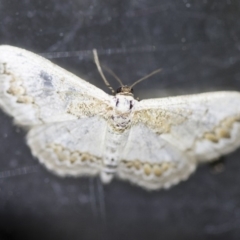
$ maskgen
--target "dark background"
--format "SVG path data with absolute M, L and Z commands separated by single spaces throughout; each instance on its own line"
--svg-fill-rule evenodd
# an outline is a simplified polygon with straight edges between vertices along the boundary
M 222 90 L 240 90 L 240 2 L 236 0 L 137 0 L 41 0 L 0 0 L 0 44 L 8 44 L 24 48 L 37 53 L 59 53 L 46 55 L 57 56 L 53 61 L 108 92 L 101 79 L 93 62 L 91 50 L 96 47 L 99 51 L 100 61 L 109 67 L 128 84 L 158 68 L 163 68 L 163 72 L 140 84 L 135 87 L 136 96 L 141 98 Z M 240 149 L 225 157 L 225 167 L 223 172 L 214 175 L 210 165 L 200 166 L 195 174 L 187 181 L 167 190 L 149 192 L 125 182 L 115 180 L 109 185 L 103 186 L 97 178 L 59 178 L 50 173 L 33 158 L 24 140 L 25 132 L 12 124 L 12 119 L 0 112 L 0 239 L 60 239 L 82 240 L 95 239 L 165 239 L 169 240 L 208 239 L 240 239 Z M 114 88 L 119 85 L 109 77 Z M 69 57 L 63 57 L 67 51 Z

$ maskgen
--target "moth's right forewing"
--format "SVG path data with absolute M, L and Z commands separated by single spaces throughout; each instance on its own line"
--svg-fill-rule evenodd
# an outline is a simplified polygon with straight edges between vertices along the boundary
M 29 126 L 50 122 L 72 120 L 82 117 L 91 116 L 97 114 L 96 108 L 100 108 L 101 112 L 108 107 L 110 97 L 101 90 L 61 68 L 49 61 L 35 54 L 19 48 L 8 46 L 0 46 L 0 106 L 5 112 L 14 117 L 15 122 L 20 125 Z

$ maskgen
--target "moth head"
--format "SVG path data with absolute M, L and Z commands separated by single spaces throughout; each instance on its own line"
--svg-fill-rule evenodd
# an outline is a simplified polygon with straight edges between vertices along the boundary
M 144 77 L 141 78 L 136 81 L 130 86 L 123 85 L 122 81 L 121 80 L 112 70 L 105 66 L 103 66 L 105 70 L 106 70 L 120 83 L 121 87 L 119 87 L 116 91 L 116 95 L 132 96 L 133 98 L 133 86 L 134 86 L 144 80 L 157 73 L 161 71 L 163 69 L 158 69 L 152 72 Z M 113 89 L 110 85 L 104 74 L 100 65 L 96 49 L 93 49 L 94 60 L 98 70 L 103 80 L 106 85 L 111 91 L 114 95 L 115 91 Z
M 122 95 L 129 96 L 133 96 L 133 88 L 128 86 L 123 86 L 119 87 L 116 91 L 116 96 L 117 94 Z

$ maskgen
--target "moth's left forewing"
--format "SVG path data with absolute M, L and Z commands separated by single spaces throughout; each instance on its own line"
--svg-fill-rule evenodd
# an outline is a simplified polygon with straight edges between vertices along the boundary
M 138 108 L 134 117 L 134 122 L 143 122 L 145 124 L 154 132 L 186 154 L 199 161 L 204 161 L 213 160 L 236 149 L 240 144 L 240 94 L 237 92 L 211 92 L 213 93 L 208 93 L 185 96 L 172 97 L 160 99 L 145 100 L 140 103 Z

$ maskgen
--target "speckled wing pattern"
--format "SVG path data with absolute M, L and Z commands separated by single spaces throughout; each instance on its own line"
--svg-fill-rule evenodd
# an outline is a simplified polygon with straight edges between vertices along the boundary
M 236 92 L 219 92 L 137 101 L 133 97 L 120 95 L 110 96 L 101 90 L 41 57 L 25 50 L 9 46 L 0 46 L 0 107 L 8 114 L 14 118 L 15 123 L 28 130 L 27 141 L 34 156 L 49 169 L 60 176 L 89 176 L 100 175 L 103 182 L 110 182 L 113 176 L 129 181 L 146 189 L 154 189 L 167 188 L 187 178 L 195 169 L 198 163 L 215 160 L 220 156 L 235 150 L 240 144 L 240 94 Z
M 134 182 L 149 189 L 167 188 L 177 183 L 181 180 L 187 179 L 190 174 L 194 171 L 198 163 L 215 160 L 239 147 L 240 143 L 240 94 L 237 92 L 213 92 L 193 95 L 144 100 L 140 102 L 136 108 L 132 121 L 133 126 L 130 132 L 130 136 L 123 154 L 125 161 L 125 170 L 118 173 L 120 177 Z M 144 180 L 140 173 L 141 167 L 145 176 L 149 181 Z

